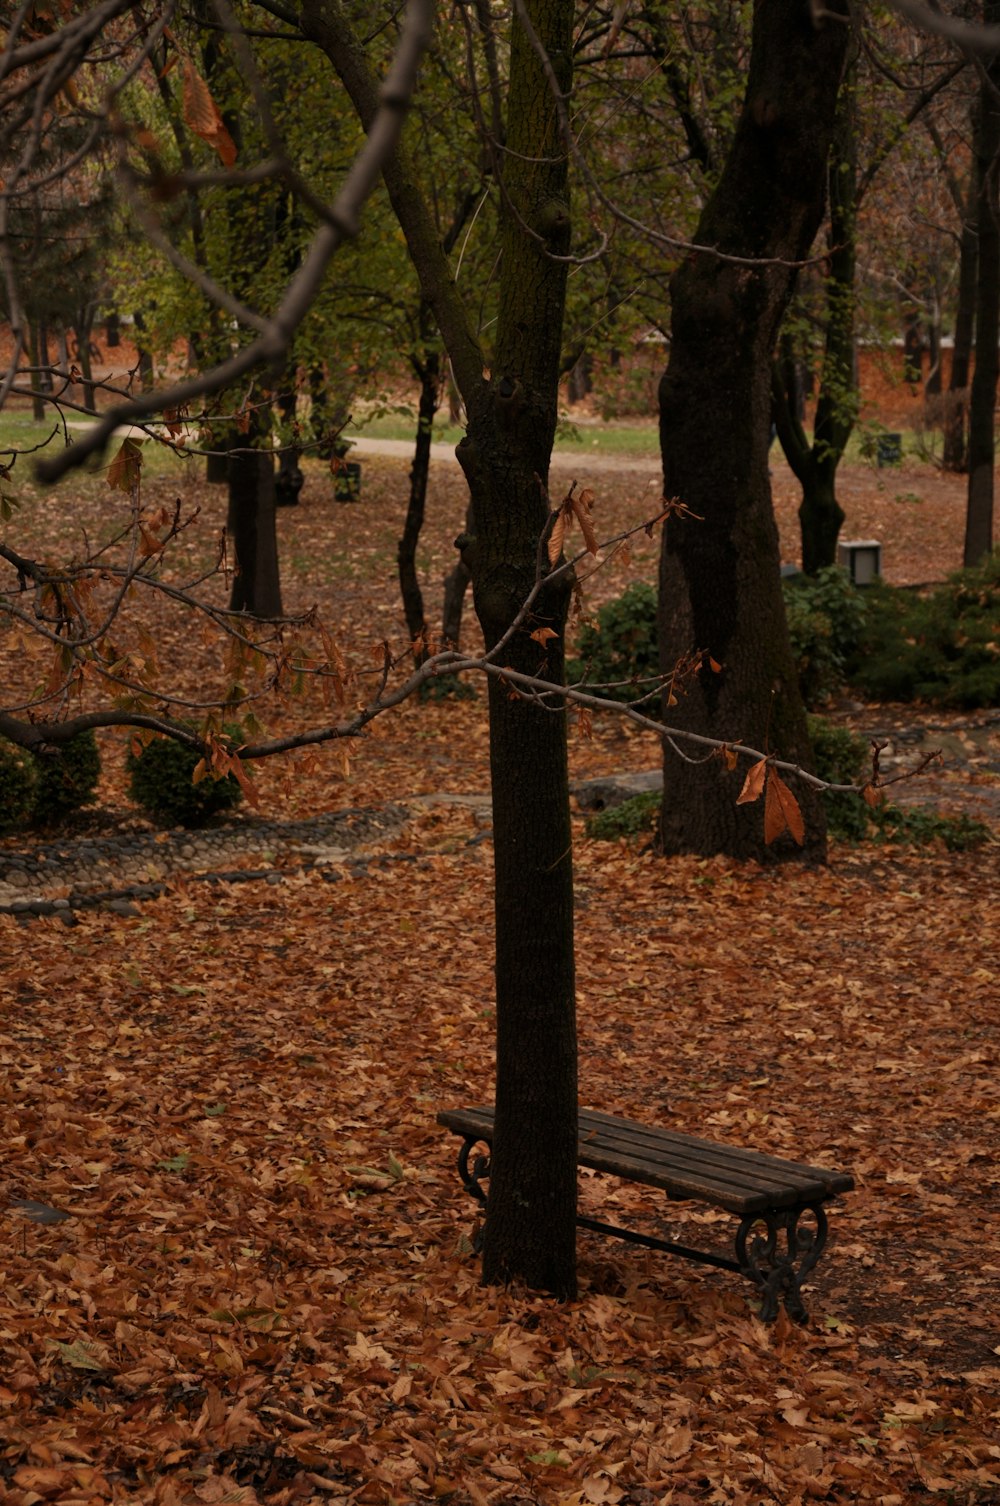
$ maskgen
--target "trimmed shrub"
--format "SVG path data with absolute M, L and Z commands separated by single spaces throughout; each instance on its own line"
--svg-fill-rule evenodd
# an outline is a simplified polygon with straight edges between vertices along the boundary
M 5 740 L 0 743 L 0 833 L 11 832 L 26 824 L 31 814 L 34 797 L 36 775 L 33 760 L 30 754 Z
M 854 783 L 862 781 L 868 757 L 868 744 L 849 730 L 817 716 L 809 716 L 808 725 L 815 761 L 815 773 L 830 783 Z M 829 834 L 837 839 L 856 842 L 863 840 L 868 832 L 871 812 L 860 795 L 825 791 L 822 796 Z
M 132 798 L 153 818 L 166 824 L 193 828 L 205 825 L 216 815 L 237 805 L 243 796 L 238 783 L 231 774 L 219 779 L 209 776 L 194 785 L 193 775 L 201 757 L 199 752 L 171 738 L 156 737 L 137 752 L 130 748 L 126 761 Z M 238 737 L 239 728 L 226 731 Z
M 788 626 L 801 692 L 807 707 L 813 707 L 829 699 L 844 681 L 847 663 L 857 646 L 866 618 L 866 597 L 853 585 L 847 572 L 838 565 L 822 568 L 815 576 L 784 581 L 783 590 Z
M 866 597 L 852 585 L 846 570 L 830 566 L 813 577 L 784 583 L 786 614 L 802 694 L 809 707 L 828 699 L 843 681 L 848 660 L 855 650 L 865 621 Z M 570 682 L 617 686 L 608 692 L 614 698 L 630 702 L 651 688 L 659 673 L 657 638 L 657 591 L 646 583 L 634 583 L 618 598 L 600 608 L 596 626 L 585 627 L 579 637 L 579 657 L 569 663 L 567 671 Z M 657 714 L 658 700 L 650 701 L 650 714 Z
M 964 815 L 956 817 L 946 816 L 930 809 L 919 807 L 902 808 L 888 805 L 874 812 L 875 840 L 879 842 L 899 842 L 922 847 L 940 841 L 948 851 L 973 850 L 993 840 L 989 827 L 977 820 Z
M 584 681 L 595 686 L 612 686 L 605 693 L 616 700 L 633 701 L 652 689 L 659 675 L 657 628 L 657 591 L 648 584 L 637 582 L 628 587 L 621 597 L 599 608 L 597 625 L 584 626 L 579 636 L 579 658 L 570 661 L 566 668 L 570 683 L 578 684 Z M 649 702 L 649 715 L 658 715 L 658 697 Z
M 865 590 L 866 618 L 849 670 L 849 683 L 869 700 L 921 701 L 942 706 L 967 709 L 1000 704 L 1000 552 L 995 552 L 981 566 L 953 574 L 946 584 L 925 596 L 879 584 Z
M 636 795 L 618 805 L 597 813 L 588 819 L 585 826 L 586 835 L 592 839 L 612 841 L 624 837 L 652 834 L 656 826 L 662 797 L 660 790 L 650 790 Z
M 94 733 L 89 729 L 35 759 L 36 776 L 31 820 L 33 825 L 53 825 L 68 814 L 93 801 L 101 770 L 100 754 Z

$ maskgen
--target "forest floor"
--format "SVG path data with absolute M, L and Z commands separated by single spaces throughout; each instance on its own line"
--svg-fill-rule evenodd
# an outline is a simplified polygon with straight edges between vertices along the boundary
M 521 1506 L 799 1506 L 806 1501 L 995 1506 L 1000 1502 L 1000 1076 L 998 1070 L 997 853 L 836 846 L 822 871 L 657 857 L 635 845 L 591 842 L 575 827 L 581 1094 L 590 1106 L 854 1172 L 858 1188 L 831 1212 L 832 1245 L 809 1286 L 810 1326 L 760 1323 L 751 1290 L 737 1278 L 582 1234 L 580 1298 L 563 1304 L 480 1288 L 470 1242 L 476 1215 L 454 1172 L 455 1143 L 434 1124 L 437 1111 L 492 1095 L 491 849 L 473 804 L 415 802 L 418 795 L 476 795 L 488 789 L 485 705 L 477 698 L 406 705 L 355 747 L 296 756 L 259 772 L 260 815 L 277 822 L 326 811 L 412 802 L 412 819 L 369 850 L 382 861 L 328 883 L 290 852 L 271 855 L 284 880 L 208 888 L 178 875 L 134 916 L 82 911 L 75 926 L 0 915 L 0 1123 L 5 1151 L 0 1192 L 0 1506 L 55 1502 L 517 1503 Z M 287 610 L 317 607 L 363 675 L 405 643 L 393 573 L 406 484 L 405 461 L 365 459 L 361 504 L 334 505 L 329 479 L 311 467 L 302 503 L 279 518 Z M 889 582 L 938 580 L 961 563 L 962 486 L 910 461 L 899 473 L 849 467 L 842 488 L 849 537 L 880 537 Z M 25 504 L 17 547 L 55 555 L 70 537 L 107 535 L 115 495 L 97 475 Z M 667 1210 L 651 1192 L 584 1174 L 581 1200 L 595 1214 L 725 1244 L 725 1217 Z M 178 548 L 180 573 L 210 564 L 224 517 L 223 495 L 179 468 L 145 482 L 146 503 L 202 508 Z M 651 768 L 658 757 L 649 740 L 610 720 L 571 727 L 573 778 Z M 421 566 L 433 620 L 463 510 L 458 472 L 435 463 Z M 582 462 L 571 478 L 594 487 L 600 533 L 657 512 L 656 463 L 588 476 Z M 142 606 L 167 677 L 192 696 L 223 675 L 183 618 Z M 125 797 L 123 734 L 104 734 L 100 813 L 120 831 L 145 829 Z M 617 557 L 587 585 L 587 610 L 655 570 L 656 541 L 640 536 L 629 563 Z M 987 726 L 940 782 L 996 789 Z M 852 708 L 869 730 L 961 722 L 932 710 Z M 774 490 L 785 559 L 795 559 L 795 487 L 776 461 Z M 5 684 L 37 675 L 28 645 L 9 635 L 0 645 Z M 265 719 L 276 728 L 303 724 L 313 709 L 292 701 Z

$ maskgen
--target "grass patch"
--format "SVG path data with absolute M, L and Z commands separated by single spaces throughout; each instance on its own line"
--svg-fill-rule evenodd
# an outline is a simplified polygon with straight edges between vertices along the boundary
M 603 423 L 576 423 L 570 418 L 561 420 L 556 433 L 555 446 L 557 450 L 585 453 L 650 456 L 656 458 L 659 453 L 658 429 L 656 423 L 625 425 Z M 344 434 L 348 439 L 357 437 L 415 441 L 416 419 L 398 414 L 387 414 L 351 427 Z M 455 445 L 464 437 L 465 429 L 442 416 L 434 420 L 432 443 Z

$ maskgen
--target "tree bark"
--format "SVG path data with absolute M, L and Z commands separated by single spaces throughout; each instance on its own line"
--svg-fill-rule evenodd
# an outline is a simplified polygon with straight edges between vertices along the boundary
M 980 185 L 977 210 L 978 254 L 976 305 L 976 356 L 970 396 L 969 419 L 969 468 L 964 553 L 964 566 L 973 567 L 991 550 L 993 542 L 996 395 L 1000 363 L 997 358 L 1000 335 L 1000 224 L 998 198 L 998 176 L 1000 165 L 1000 55 L 994 55 L 987 60 L 981 86 L 974 149 L 977 177 Z M 985 0 L 984 23 L 995 24 L 1000 18 L 1000 0 Z
M 808 576 L 835 563 L 838 536 L 845 516 L 836 496 L 836 474 L 853 428 L 857 409 L 857 391 L 854 360 L 857 159 L 855 125 L 856 106 L 854 74 L 842 87 L 837 108 L 837 120 L 830 162 L 829 269 L 826 281 L 826 325 L 824 353 L 812 444 L 808 439 L 792 399 L 793 389 L 787 379 L 772 387 L 773 411 L 779 442 L 803 490 L 799 510 L 802 568 Z
M 959 278 L 954 337 L 943 437 L 943 465 L 945 470 L 955 473 L 965 473 L 968 465 L 967 436 L 968 390 L 975 321 L 978 245 L 974 206 L 977 189 L 974 182 L 970 192 L 970 204 L 963 221 L 960 242 Z
M 823 215 L 826 171 L 848 41 L 846 11 L 814 23 L 811 11 L 796 0 L 756 0 L 746 100 L 721 177 L 703 213 L 693 240 L 730 256 L 758 259 L 756 265 L 723 261 L 708 251 L 689 253 L 672 280 L 672 354 L 660 387 L 660 433 L 666 498 L 676 499 L 700 518 L 671 515 L 664 528 L 660 575 L 661 668 L 668 674 L 684 654 L 706 649 L 722 670 L 702 669 L 667 721 L 708 735 L 755 744 L 807 762 L 812 755 L 786 627 L 780 585 L 780 556 L 767 472 L 772 352 L 799 262 L 807 255 Z M 735 804 L 744 770 L 727 774 L 718 760 L 689 763 L 667 749 L 660 837 L 663 852 L 726 853 L 743 859 L 767 857 L 760 806 Z M 825 857 L 825 822 L 818 794 L 797 787 L 806 827 L 805 857 Z
M 502 639 L 535 581 L 539 538 L 548 516 L 545 489 L 556 420 L 566 266 L 548 253 L 565 253 L 569 238 L 567 166 L 559 115 L 570 89 L 573 10 L 570 0 L 525 0 L 523 13 L 555 76 L 560 99 L 516 8 L 510 55 L 508 152 L 504 155 L 499 307 L 494 350 L 488 364 L 476 334 L 476 314 L 460 297 L 413 166 L 401 149 L 384 168 L 385 183 L 468 413 L 469 432 L 457 450 L 470 487 L 472 522 L 463 553 L 473 581 L 476 608 L 488 646 Z M 504 685 L 492 681 L 489 696 L 495 868 L 497 1048 L 496 1117 L 482 1277 L 489 1283 L 513 1281 L 563 1297 L 575 1293 L 577 1101 L 571 838 L 564 711 L 517 700 Z M 299 15 L 304 31 L 328 54 L 365 126 L 375 110 L 375 81 L 340 0 L 302 0 Z M 554 593 L 503 648 L 503 663 L 562 677 L 565 592 Z M 560 635 L 544 647 L 530 636 L 543 623 Z
M 274 459 L 270 450 L 250 449 L 245 440 L 230 453 L 228 464 L 229 504 L 227 526 L 233 538 L 236 563 L 229 610 L 243 612 L 263 620 L 282 616 L 275 513 Z
M 428 627 L 425 615 L 423 596 L 416 567 L 416 552 L 424 521 L 434 418 L 438 405 L 440 369 L 439 352 L 425 348 L 422 356 L 412 357 L 412 364 L 420 383 L 417 430 L 410 474 L 410 489 L 404 527 L 397 548 L 398 573 L 404 612 L 416 662 L 421 664 L 428 655 Z

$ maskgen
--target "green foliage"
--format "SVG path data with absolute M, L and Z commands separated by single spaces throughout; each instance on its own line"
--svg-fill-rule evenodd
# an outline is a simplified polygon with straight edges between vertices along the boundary
M 26 824 L 30 816 L 34 799 L 35 775 L 31 756 L 15 745 L 2 740 L 0 744 L 0 833 L 10 832 Z
M 967 708 L 996 705 L 1000 700 L 1000 552 L 995 552 L 981 566 L 953 574 L 947 583 L 925 597 L 879 584 L 865 590 L 866 618 L 849 671 L 850 684 L 868 698 L 901 701 L 920 700 L 943 706 Z
M 990 828 L 978 820 L 966 816 L 950 817 L 929 809 L 914 807 L 901 808 L 888 805 L 874 812 L 875 840 L 881 842 L 899 842 L 923 847 L 940 841 L 949 851 L 973 850 L 993 840 Z
M 785 601 L 791 639 L 802 691 L 808 706 L 826 700 L 844 679 L 846 665 L 858 642 L 865 621 L 866 597 L 853 586 L 845 570 L 828 566 L 813 578 L 784 583 Z M 570 682 L 616 686 L 607 693 L 619 700 L 632 701 L 650 689 L 659 674 L 657 642 L 657 591 L 650 585 L 635 582 L 620 597 L 599 609 L 597 625 L 584 627 L 579 637 L 579 657 L 568 664 Z
M 820 717 L 810 716 L 807 721 L 812 744 L 817 775 L 828 782 L 838 784 L 862 782 L 868 756 L 868 744 L 849 730 Z M 871 812 L 859 794 L 824 791 L 823 798 L 829 834 L 841 840 L 856 842 L 864 839 L 868 833 Z
M 93 800 L 100 773 L 100 758 L 93 731 L 87 731 L 41 755 L 34 755 L 6 741 L 0 742 L 0 832 L 13 831 L 28 825 L 52 826 L 67 815 Z
M 784 582 L 784 593 L 787 622 L 802 695 L 807 706 L 814 706 L 828 699 L 843 682 L 848 661 L 856 649 L 866 620 L 866 598 L 851 582 L 848 573 L 837 565 L 821 569 L 815 576 Z
M 36 825 L 53 825 L 68 814 L 93 801 L 102 766 L 94 732 L 89 730 L 77 735 L 36 760 L 36 777 L 31 822 Z
M 130 795 L 147 813 L 166 824 L 191 828 L 203 826 L 215 815 L 236 805 L 243 798 L 238 782 L 231 774 L 219 779 L 208 776 L 193 784 L 193 776 L 201 755 L 195 750 L 170 738 L 157 737 L 137 752 L 130 748 L 126 763 L 130 779 Z M 238 736 L 238 729 L 226 729 L 230 734 Z
M 600 608 L 596 626 L 588 625 L 580 632 L 579 645 L 580 657 L 567 664 L 567 674 L 571 683 L 586 682 L 595 686 L 610 687 L 604 693 L 620 701 L 633 701 L 651 690 L 659 675 L 657 639 L 657 591 L 648 584 L 637 582 L 627 588 L 622 596 Z M 650 705 L 650 715 L 657 715 L 658 699 L 654 698 Z
M 587 836 L 595 840 L 613 841 L 623 837 L 651 834 L 655 827 L 661 803 L 661 793 L 657 790 L 643 792 L 614 807 L 602 811 L 589 818 L 585 828 Z
M 894 842 L 918 846 L 940 843 L 950 851 L 962 851 L 976 848 L 992 840 L 990 829 L 983 823 L 966 816 L 950 817 L 929 809 L 912 807 L 901 808 L 890 804 L 870 809 L 860 794 L 824 792 L 828 829 L 832 837 L 851 842 L 870 840 L 879 843 Z M 818 717 L 809 717 L 809 729 L 814 751 L 817 774 L 830 783 L 859 783 L 863 781 L 868 763 L 869 749 L 865 741 L 846 729 Z

